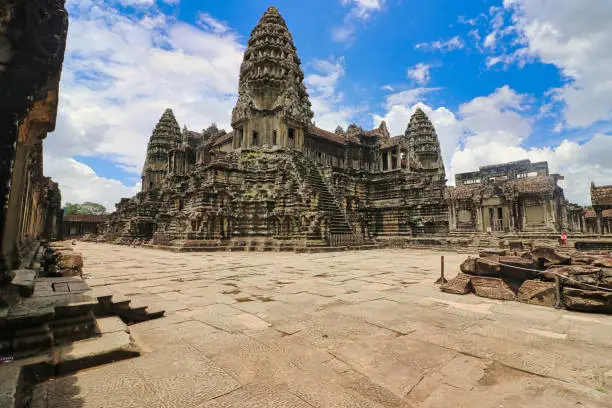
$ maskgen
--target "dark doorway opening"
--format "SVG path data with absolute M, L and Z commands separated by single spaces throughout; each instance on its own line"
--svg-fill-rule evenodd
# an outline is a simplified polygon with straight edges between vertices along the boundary
M 257 131 L 253 131 L 252 143 L 254 147 L 259 145 L 259 135 Z

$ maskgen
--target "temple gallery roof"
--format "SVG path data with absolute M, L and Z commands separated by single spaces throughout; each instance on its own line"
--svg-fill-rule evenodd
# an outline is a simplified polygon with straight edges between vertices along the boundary
M 585 212 L 585 218 L 596 218 L 597 216 L 595 211 L 593 210 L 588 210 L 586 211 Z M 605 218 L 612 218 L 612 209 L 602 210 L 602 217 Z
M 591 184 L 591 200 L 593 205 L 612 205 L 612 185 L 596 187 L 594 184 Z
M 77 214 L 71 214 L 70 215 L 66 215 L 62 218 L 66 222 L 71 222 L 92 223 L 101 223 L 106 220 L 106 216 L 102 215 Z
M 513 187 L 520 194 L 549 194 L 553 192 L 558 188 L 554 177 L 550 176 L 537 176 L 514 180 L 502 181 L 499 183 L 508 187 L 511 192 Z M 449 188 L 448 192 L 449 198 L 456 200 L 464 200 L 469 199 L 479 192 L 481 189 L 485 188 L 485 185 L 478 183 L 465 185 L 459 185 Z

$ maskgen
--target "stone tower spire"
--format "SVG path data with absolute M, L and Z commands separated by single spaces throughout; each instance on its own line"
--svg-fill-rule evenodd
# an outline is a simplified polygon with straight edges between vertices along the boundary
M 142 178 L 142 191 L 145 192 L 152 190 L 160 186 L 168 172 L 168 154 L 172 149 L 181 144 L 182 137 L 180 128 L 171 109 L 166 109 L 156 126 L 148 143 L 146 159 L 143 167 Z
M 304 76 L 293 40 L 285 22 L 276 7 L 269 7 L 252 31 L 240 70 L 239 97 L 232 114 L 232 125 L 235 131 L 235 148 L 245 148 L 275 145 L 298 148 L 303 141 L 303 132 L 312 122 L 313 114 L 307 92 L 303 82 Z
M 414 170 L 424 170 L 437 171 L 442 178 L 446 176 L 438 137 L 435 129 L 432 123 L 419 106 L 411 118 L 405 134 L 408 139 L 409 145 L 410 167 Z

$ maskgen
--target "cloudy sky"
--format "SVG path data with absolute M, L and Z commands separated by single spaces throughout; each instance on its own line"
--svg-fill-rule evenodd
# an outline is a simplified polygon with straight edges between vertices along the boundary
M 612 8 L 611 0 L 308 0 L 67 0 L 70 28 L 60 93 L 60 111 L 56 130 L 45 142 L 45 172 L 61 184 L 64 202 L 96 201 L 113 211 L 114 203 L 137 192 L 147 143 L 154 126 L 166 108 L 172 107 L 181 126 L 200 131 L 213 122 L 229 130 L 230 113 L 236 99 L 239 67 L 249 34 L 268 6 L 277 5 L 292 32 L 302 63 L 318 126 L 331 130 L 354 122 L 369 130 L 385 119 L 392 134 L 403 134 L 413 110 L 420 105 L 433 121 L 440 138 L 450 185 L 456 173 L 476 170 L 478 166 L 528 158 L 533 161 L 548 160 L 551 170 L 565 175 L 564 187 L 569 200 L 583 204 L 589 203 L 589 183 L 608 184 L 612 183 Z

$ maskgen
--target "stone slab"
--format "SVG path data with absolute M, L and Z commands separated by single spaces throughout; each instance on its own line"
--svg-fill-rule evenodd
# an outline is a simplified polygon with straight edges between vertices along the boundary
M 471 276 L 463 273 L 459 273 L 456 277 L 452 279 L 448 282 L 440 286 L 440 290 L 447 293 L 463 295 L 472 292 Z
M 492 299 L 503 300 L 514 300 L 516 296 L 513 289 L 507 282 L 500 278 L 475 276 L 471 280 L 475 295 Z
M 96 319 L 99 332 L 102 334 L 121 332 L 129 333 L 128 327 L 120 318 L 115 316 L 110 316 L 112 317 L 108 317 L 100 318 Z
M 24 297 L 28 297 L 33 294 L 35 285 L 35 281 L 37 274 L 36 270 L 26 269 L 15 270 L 15 276 L 12 281 L 12 285 L 16 286 L 18 290 L 20 295 Z
M 60 374 L 63 374 L 115 361 L 138 356 L 140 353 L 138 349 L 131 339 L 129 334 L 124 332 L 106 333 L 99 337 L 76 342 L 59 348 L 56 352 L 57 369 Z
M 521 302 L 538 305 L 554 307 L 556 303 L 555 287 L 554 283 L 532 280 L 527 280 L 520 286 L 517 298 L 517 300 Z

